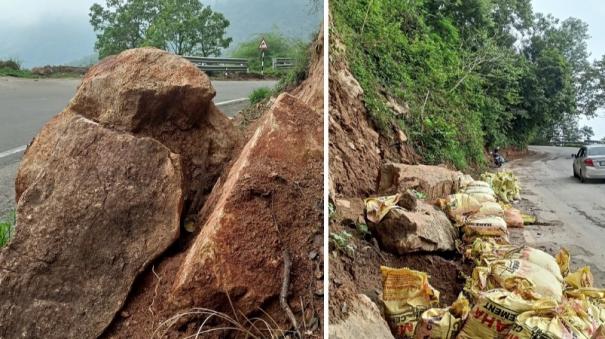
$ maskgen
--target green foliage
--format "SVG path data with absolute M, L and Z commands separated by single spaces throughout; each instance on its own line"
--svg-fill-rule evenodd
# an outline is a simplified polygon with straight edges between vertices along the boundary
M 579 129 L 580 134 L 582 134 L 585 140 L 589 140 L 594 136 L 594 132 L 591 126 L 583 126 L 583 127 Z
M 335 32 L 347 48 L 345 54 L 350 68 L 364 91 L 364 103 L 375 126 L 387 137 L 395 126 L 404 130 L 428 164 L 450 163 L 460 169 L 485 165 L 484 147 L 524 146 L 538 138 L 550 140 L 559 123 L 567 117 L 573 121 L 580 114 L 593 114 L 596 107 L 605 102 L 601 89 L 605 88 L 605 71 L 600 72 L 602 64 L 589 65 L 586 52 L 587 26 L 577 18 L 560 21 L 532 13 L 530 0 L 480 0 L 458 1 L 428 0 L 341 0 L 330 4 Z M 407 103 L 411 113 L 407 116 L 396 116 L 386 104 L 387 96 Z
M 427 196 L 426 193 L 414 190 L 411 191 L 415 194 L 415 195 L 417 199 L 422 200 L 426 200 Z
M 331 202 L 329 202 L 328 205 L 328 214 L 330 222 L 334 217 L 336 212 L 336 210 L 335 205 Z
M 269 49 L 265 51 L 264 66 L 265 70 L 271 69 L 272 65 L 272 58 L 276 57 L 285 58 L 293 58 L 298 61 L 306 57 L 306 44 L 300 40 L 287 37 L 278 32 L 274 31 L 255 35 L 250 39 L 240 44 L 232 51 L 231 56 L 237 58 L 244 58 L 249 60 L 249 67 L 251 71 L 261 71 L 261 52 L 258 48 L 261 41 L 264 37 Z
M 329 242 L 334 249 L 344 254 L 349 256 L 353 256 L 357 247 L 353 244 L 349 242 L 353 236 L 353 235 L 344 230 L 340 232 L 331 232 L 329 238 Z
M 260 102 L 271 96 L 272 91 L 270 88 L 266 87 L 262 87 L 256 89 L 251 93 L 249 97 L 251 104 L 255 104 Z
M 276 87 L 278 91 L 282 91 L 294 87 L 298 85 L 309 76 L 309 72 L 310 56 L 311 50 L 310 46 L 305 46 L 301 49 L 299 45 L 296 49 L 296 54 L 294 57 L 295 67 L 287 72 L 281 77 L 279 82 Z
M 0 76 L 6 76 L 24 78 L 30 78 L 34 77 L 30 70 L 25 70 L 17 69 L 6 67 L 0 67 Z
M 229 25 L 229 21 L 220 13 L 213 12 L 209 6 L 204 6 L 197 0 L 130 0 L 125 2 L 120 0 L 106 0 L 106 7 L 95 3 L 91 6 L 89 15 L 91 24 L 97 35 L 95 47 L 99 52 L 99 58 L 109 55 L 116 54 L 126 49 L 144 46 L 152 46 L 164 49 L 181 55 L 186 54 L 194 54 L 204 56 L 218 56 L 222 48 L 228 48 L 232 38 L 225 37 L 226 29 Z
M 9 59 L 7 60 L 0 60 L 0 76 L 5 76 L 25 78 L 30 78 L 33 76 L 29 70 L 21 69 L 21 65 L 20 62 L 14 59 Z
M 6 60 L 0 60 L 0 69 L 8 69 L 17 70 L 17 71 L 21 69 L 21 65 L 17 60 L 13 59 L 10 59 Z
M 14 229 L 16 220 L 15 219 L 16 217 L 14 209 L 5 215 L 0 221 L 0 248 L 6 245 L 12 236 Z
M 357 231 L 360 235 L 362 238 L 366 238 L 372 235 L 367 224 L 363 223 L 356 223 L 355 226 Z

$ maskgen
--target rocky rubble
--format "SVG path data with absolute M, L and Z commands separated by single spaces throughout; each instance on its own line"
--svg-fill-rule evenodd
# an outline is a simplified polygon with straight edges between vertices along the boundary
M 109 57 L 91 68 L 83 79 L 74 97 L 66 109 L 43 127 L 38 135 L 27 149 L 16 179 L 16 194 L 17 200 L 42 169 L 47 167 L 47 159 L 53 152 L 57 137 L 64 133 L 65 122 L 71 115 L 79 115 L 110 129 L 142 137 L 150 137 L 160 142 L 182 158 L 186 196 L 185 203 L 186 210 L 194 213 L 198 211 L 234 150 L 240 142 L 240 137 L 227 118 L 211 102 L 216 93 L 207 76 L 186 60 L 153 48 L 140 48 L 126 51 L 118 55 Z
M 454 251 L 456 249 L 455 245 L 455 241 L 458 237 L 458 233 L 444 212 L 434 206 L 420 200 L 416 211 L 409 211 L 403 208 L 395 208 L 388 213 L 381 222 L 373 226 L 372 230 L 382 246 L 386 251 L 401 255 L 414 252 Z
M 301 331 L 320 331 L 321 306 L 321 251 L 322 133 L 321 112 L 307 106 L 317 97 L 309 85 L 299 98 L 284 93 L 254 127 L 256 131 L 241 152 L 242 136 L 212 102 L 215 92 L 206 75 L 184 59 L 154 48 L 133 49 L 105 59 L 89 70 L 67 108 L 47 123 L 28 147 L 15 180 L 18 203 L 16 233 L 10 245 L 0 251 L 0 338 L 26 337 L 31 338 L 97 337 L 150 338 L 161 322 L 192 307 L 207 307 L 238 316 L 264 310 L 285 330 L 293 327 L 278 299 L 283 295 L 299 319 Z M 196 317 L 183 320 L 165 336 L 179 337 L 195 331 L 201 321 Z M 291 268 L 289 289 L 282 293 L 284 252 L 288 252 Z M 192 235 L 179 229 L 185 223 L 194 225 Z
M 463 176 L 460 172 L 453 171 L 444 167 L 439 166 L 419 165 L 412 165 L 396 163 L 386 163 L 380 167 L 377 192 L 380 194 L 392 194 L 398 192 L 402 192 L 411 189 L 424 193 L 428 199 L 433 199 L 442 198 L 457 191 L 460 187 Z
M 180 337 L 197 332 L 204 319 L 201 315 L 181 316 L 176 324 L 160 325 L 163 321 L 195 307 L 206 307 L 243 321 L 242 316 L 261 317 L 285 331 L 296 330 L 282 303 L 288 304 L 296 318 L 299 332 L 307 335 L 321 333 L 322 326 L 323 274 L 321 214 L 323 139 L 322 111 L 313 107 L 322 107 L 322 103 L 317 103 L 318 94 L 310 89 L 321 87 L 305 81 L 306 89 L 279 96 L 268 110 L 243 133 L 250 136 L 243 148 L 237 153 L 214 187 L 203 207 L 197 214 L 195 232 L 191 238 L 182 242 L 160 260 L 154 269 L 149 269 L 143 274 L 137 287 L 137 293 L 132 294 L 123 309 L 125 316 L 116 318 L 104 336 L 114 338 L 148 338 L 155 334 L 164 337 Z M 314 65 L 323 63 L 323 46 L 316 44 L 313 49 L 309 79 L 323 79 L 323 69 Z M 285 291 L 282 286 L 285 273 L 289 273 L 290 282 Z M 205 326 L 220 326 L 214 317 Z M 291 262 L 291 271 L 286 271 L 286 261 Z M 219 336 L 228 336 L 227 332 L 217 332 Z

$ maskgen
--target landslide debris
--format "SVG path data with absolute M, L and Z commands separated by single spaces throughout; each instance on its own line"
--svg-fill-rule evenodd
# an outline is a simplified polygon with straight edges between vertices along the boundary
M 235 148 L 241 143 L 241 138 L 226 116 L 217 109 L 212 102 L 215 92 L 208 77 L 187 60 L 153 48 L 140 48 L 125 51 L 117 55 L 106 58 L 87 72 L 74 97 L 65 110 L 44 126 L 26 151 L 16 179 L 16 196 L 17 200 L 42 169 L 47 167 L 47 159 L 54 150 L 56 138 L 64 132 L 64 123 L 71 115 L 79 115 L 110 129 L 142 137 L 150 137 L 160 142 L 182 158 L 186 196 L 185 201 L 186 214 L 197 213 Z
M 70 337 L 177 338 L 197 333 L 202 324 L 211 330 L 225 325 L 216 316 L 206 323 L 201 316 L 179 314 L 202 308 L 219 313 L 258 334 L 268 334 L 245 320 L 257 317 L 266 319 L 270 331 L 316 336 L 322 332 L 322 180 L 322 113 L 307 104 L 319 97 L 310 84 L 297 96 L 282 94 L 251 128 L 251 138 L 244 143 L 242 134 L 212 103 L 215 92 L 206 75 L 182 58 L 150 47 L 126 51 L 105 59 L 90 69 L 68 107 L 46 124 L 27 149 L 16 180 L 18 203 L 15 240 L 0 252 L 0 337 L 57 338 Z M 321 79 L 320 68 L 313 64 L 308 78 Z M 215 330 L 211 337 L 238 335 L 228 330 Z M 324 47 L 317 45 L 318 59 Z M 288 318 L 286 308 L 295 315 Z
M 270 108 L 248 126 L 244 132 L 248 139 L 244 146 L 235 154 L 228 168 L 217 182 L 204 205 L 198 214 L 193 238 L 172 249 L 141 276 L 123 309 L 127 317 L 117 317 L 103 337 L 149 338 L 154 336 L 176 338 L 197 333 L 207 316 L 187 312 L 204 307 L 238 320 L 245 327 L 251 327 L 244 319 L 258 317 L 267 321 L 276 333 L 291 333 L 297 330 L 305 337 L 320 337 L 322 332 L 323 278 L 322 237 L 322 164 L 323 134 L 322 111 L 310 106 L 319 95 L 320 86 L 315 86 L 315 91 L 293 91 L 279 95 L 271 104 Z M 323 47 L 319 38 L 313 48 L 308 80 L 318 81 L 323 78 L 323 69 L 315 65 L 323 63 Z M 202 330 L 220 327 L 225 324 L 213 316 Z M 283 290 L 283 279 L 287 260 L 291 265 L 288 288 Z M 295 316 L 299 328 L 295 328 L 280 299 L 284 300 Z M 215 337 L 238 336 L 238 332 L 214 331 Z M 267 335 L 266 327 L 257 325 L 256 334 Z

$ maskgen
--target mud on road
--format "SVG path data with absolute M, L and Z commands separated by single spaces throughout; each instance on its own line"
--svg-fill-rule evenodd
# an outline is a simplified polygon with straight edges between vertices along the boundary
M 518 176 L 522 189 L 521 208 L 538 216 L 538 225 L 526 226 L 522 232 L 522 236 L 527 245 L 542 249 L 554 256 L 561 246 L 567 248 L 571 252 L 572 270 L 585 265 L 590 266 L 597 283 L 605 281 L 605 251 L 603 245 L 605 241 L 605 181 L 591 181 L 585 184 L 573 177 L 571 153 L 577 153 L 577 148 L 541 146 L 530 146 L 530 153 L 527 157 L 513 161 L 505 165 Z

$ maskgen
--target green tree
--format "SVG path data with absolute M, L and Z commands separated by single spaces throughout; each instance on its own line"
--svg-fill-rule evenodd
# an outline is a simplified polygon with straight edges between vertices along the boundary
M 471 0 L 459 1 L 437 0 L 340 0 L 331 4 L 334 32 L 345 46 L 345 54 L 350 68 L 364 90 L 364 102 L 371 118 L 383 136 L 388 138 L 394 126 L 404 129 L 427 164 L 448 162 L 460 168 L 485 162 L 483 151 L 485 146 L 524 146 L 533 141 L 546 143 L 578 136 L 577 120 L 580 115 L 591 115 L 605 103 L 605 61 L 589 63 L 586 45 L 588 37 L 587 25 L 578 19 L 559 20 L 554 17 L 533 13 L 530 0 Z M 387 98 L 407 103 L 411 113 L 405 116 L 395 115 L 386 103 Z
M 197 0 L 107 0 L 105 7 L 95 3 L 91 6 L 89 15 L 91 24 L 97 35 L 95 46 L 101 58 L 109 55 L 118 53 L 126 49 L 144 46 L 152 46 L 165 49 L 180 54 L 190 54 L 195 53 L 204 56 L 219 55 L 221 48 L 227 48 L 232 40 L 225 36 L 229 22 L 222 14 L 214 12 L 208 6 L 204 6 Z
M 271 68 L 272 58 L 276 57 L 285 58 L 291 58 L 295 59 L 299 62 L 303 62 L 306 55 L 306 44 L 301 40 L 289 38 L 278 32 L 274 31 L 255 35 L 250 39 L 239 44 L 231 54 L 232 57 L 239 58 L 245 58 L 249 60 L 249 69 L 256 71 L 260 71 L 261 67 L 261 52 L 258 47 L 262 39 L 264 38 L 269 48 L 265 53 L 265 70 Z
M 579 131 L 586 141 L 590 140 L 594 135 L 594 131 L 593 131 L 592 127 L 588 126 L 583 126 Z
M 204 56 L 219 56 L 222 48 L 227 48 L 232 41 L 231 37 L 225 37 L 226 29 L 229 25 L 229 21 L 220 13 L 213 12 L 209 6 L 204 7 L 198 0 L 163 0 L 161 5 L 159 13 L 149 28 L 146 40 L 147 44 L 168 50 L 180 55 L 193 54 Z

